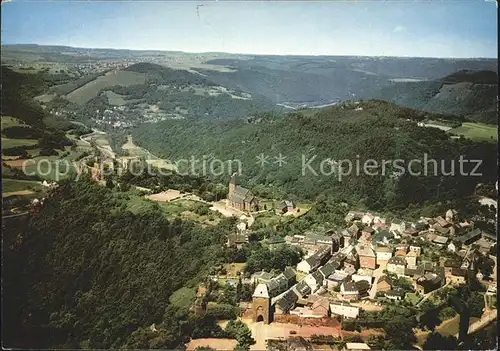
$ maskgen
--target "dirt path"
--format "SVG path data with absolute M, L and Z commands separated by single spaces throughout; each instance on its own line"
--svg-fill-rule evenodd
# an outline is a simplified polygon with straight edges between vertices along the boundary
M 497 316 L 497 310 L 495 309 L 493 310 L 486 310 L 486 311 L 481 318 L 481 319 L 469 325 L 468 333 L 466 334 L 471 334 L 484 327 L 491 323 L 492 321 L 496 320 Z M 458 337 L 458 333 L 454 336 Z

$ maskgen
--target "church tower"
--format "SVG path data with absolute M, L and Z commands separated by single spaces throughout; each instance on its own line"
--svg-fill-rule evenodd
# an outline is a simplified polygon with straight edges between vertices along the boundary
M 228 194 L 230 194 L 234 193 L 236 186 L 236 181 L 237 173 L 233 173 L 233 175 L 232 175 L 229 183 Z
M 262 284 L 258 284 L 254 292 L 253 297 L 252 307 L 253 313 L 253 322 L 264 322 L 264 324 L 268 324 L 272 321 L 271 310 L 271 301 L 266 284 L 260 283 Z

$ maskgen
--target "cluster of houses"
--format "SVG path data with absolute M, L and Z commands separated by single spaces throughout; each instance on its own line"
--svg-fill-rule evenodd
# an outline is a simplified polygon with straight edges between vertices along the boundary
M 272 320 L 273 315 L 288 314 L 311 318 L 320 318 L 332 315 L 338 315 L 348 318 L 356 318 L 360 309 L 349 303 L 362 299 L 375 297 L 375 292 L 388 299 L 401 300 L 405 298 L 405 291 L 397 287 L 393 279 L 400 277 L 407 278 L 413 285 L 414 290 L 422 294 L 426 294 L 447 284 L 463 284 L 471 274 L 476 274 L 475 264 L 482 250 L 472 250 L 470 245 L 474 243 L 480 247 L 491 247 L 496 241 L 496 237 L 478 230 L 471 221 L 459 221 L 456 211 L 448 210 L 444 217 L 422 218 L 414 223 L 395 220 L 389 221 L 375 214 L 350 211 L 345 218 L 347 225 L 345 229 L 327 231 L 322 234 L 309 234 L 267 239 L 267 245 L 272 249 L 284 245 L 294 245 L 306 250 L 308 254 L 296 267 L 297 272 L 305 277 L 296 283 L 296 274 L 293 270 L 293 278 L 286 280 L 287 276 L 292 277 L 291 267 L 274 279 L 269 273 L 261 272 L 252 278 L 265 285 L 269 295 L 268 321 Z M 448 260 L 442 264 L 423 255 L 423 251 L 430 247 L 432 251 L 447 250 L 457 253 L 458 260 Z M 334 301 L 327 297 L 335 296 Z

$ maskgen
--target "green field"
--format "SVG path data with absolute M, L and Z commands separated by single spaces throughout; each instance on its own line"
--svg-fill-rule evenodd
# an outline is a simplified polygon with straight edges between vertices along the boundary
M 478 123 L 464 122 L 460 127 L 449 130 L 448 133 L 459 135 L 464 135 L 464 137 L 474 140 L 482 140 L 494 142 L 497 142 L 497 134 L 498 130 L 497 126 L 486 124 Z
M 35 181 L 20 180 L 14 179 L 2 178 L 2 193 L 17 192 L 17 191 L 30 190 L 37 191 L 42 189 L 42 185 Z
M 21 146 L 31 146 L 36 145 L 38 144 L 38 140 L 34 139 L 12 139 L 4 137 L 2 137 L 2 147 L 5 148 L 9 148 Z
M 28 175 L 33 174 L 37 174 L 42 179 L 50 181 L 57 181 L 68 178 L 70 174 L 76 171 L 73 165 L 73 161 L 80 153 L 72 151 L 68 147 L 63 151 L 70 151 L 69 155 L 62 158 L 59 156 L 46 156 L 36 157 L 25 162 L 25 170 Z M 30 151 L 35 151 L 31 154 L 37 155 L 39 149 L 29 150 Z M 59 151 L 59 155 L 63 154 Z
M 412 305 L 416 305 L 421 299 L 422 297 L 417 295 L 416 293 L 410 293 L 406 294 L 405 300 L 412 304 Z
M 190 200 L 181 200 L 170 202 L 156 202 L 145 198 L 136 194 L 132 194 L 129 199 L 127 209 L 135 214 L 145 211 L 147 211 L 148 207 L 158 205 L 163 211 L 168 218 L 182 217 L 184 219 L 191 220 L 206 225 L 216 225 L 220 220 L 218 213 L 210 210 L 207 215 L 200 215 L 194 212 L 196 208 L 201 204 L 196 201 Z
M 24 122 L 16 118 L 7 116 L 2 116 L 1 119 L 1 128 L 2 130 L 6 128 L 23 125 L 25 125 Z
M 141 73 L 117 70 L 119 71 L 112 71 L 107 73 L 103 76 L 100 76 L 93 80 L 87 83 L 66 95 L 66 98 L 70 101 L 79 104 L 84 104 L 99 94 L 102 90 L 116 85 L 125 86 L 140 84 L 144 84 L 146 80 L 146 74 Z

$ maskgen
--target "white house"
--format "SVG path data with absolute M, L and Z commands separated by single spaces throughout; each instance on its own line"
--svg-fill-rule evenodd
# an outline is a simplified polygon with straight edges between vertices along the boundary
M 395 256 L 390 259 L 387 264 L 387 271 L 391 273 L 393 273 L 399 276 L 404 275 L 405 271 L 405 268 L 407 263 L 405 258 L 400 256 Z
M 450 242 L 447 247 L 447 251 L 450 252 L 455 253 L 456 251 L 456 246 L 452 243 L 454 242 Z
M 340 315 L 344 317 L 351 318 L 357 318 L 359 314 L 359 308 L 354 306 L 352 306 L 348 303 L 344 302 L 337 302 L 335 303 L 331 303 L 330 306 L 330 310 L 332 314 Z
M 446 212 L 445 217 L 446 221 L 448 221 L 450 222 L 454 220 L 456 216 L 457 212 L 458 211 L 450 209 Z
M 309 273 L 312 267 L 311 266 L 307 260 L 303 260 L 297 264 L 297 271 L 305 273 Z
M 392 257 L 393 253 L 391 248 L 383 246 L 380 246 L 375 248 L 376 259 L 378 265 L 385 264 L 386 264 L 388 260 Z
M 374 219 L 375 217 L 370 213 L 365 213 L 361 219 L 361 222 L 366 225 L 369 226 L 373 224 L 374 223 Z
M 403 233 L 406 228 L 406 223 L 403 221 L 401 221 L 396 219 L 392 221 L 390 226 L 389 231 L 394 233 L 396 232 Z
M 419 246 L 410 245 L 409 247 L 409 251 L 411 252 L 415 252 L 417 255 L 417 257 L 421 255 L 421 247 Z
M 312 292 L 314 293 L 318 288 L 322 286 L 323 282 L 323 280 L 321 274 L 309 274 L 304 278 L 304 282 L 310 287 Z

